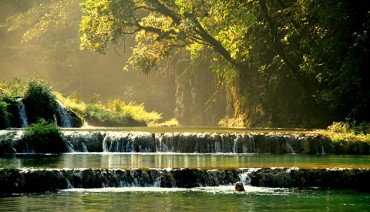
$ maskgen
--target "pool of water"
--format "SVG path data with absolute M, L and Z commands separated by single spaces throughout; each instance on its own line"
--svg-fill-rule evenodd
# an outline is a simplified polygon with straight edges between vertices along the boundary
M 318 190 L 312 189 L 308 190 L 286 189 L 259 188 L 248 186 L 246 188 L 246 192 L 239 193 L 233 192 L 231 186 L 224 186 L 222 187 L 214 187 L 187 189 L 180 189 L 172 188 L 168 189 L 160 188 L 115 188 L 93 189 L 79 189 L 65 190 L 54 193 L 47 193 L 5 197 L 0 198 L 0 211 L 273 211 L 368 211 L 370 207 L 370 195 L 365 193 L 343 190 Z
M 290 154 L 282 155 L 260 154 L 197 154 L 159 153 L 67 153 L 58 155 L 19 155 L 9 158 L 0 158 L 0 167 L 11 167 L 26 168 L 30 167 L 37 168 L 119 168 L 123 169 L 136 168 L 191 168 L 214 169 L 260 168 L 265 167 L 283 167 L 288 168 L 292 167 L 307 168 L 370 168 L 370 156 L 360 155 L 298 155 Z

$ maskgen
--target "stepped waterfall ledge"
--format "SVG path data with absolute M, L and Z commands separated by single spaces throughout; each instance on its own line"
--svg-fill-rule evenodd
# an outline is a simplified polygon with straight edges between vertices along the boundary
M 240 180 L 245 186 L 282 187 L 290 188 L 295 187 L 299 188 L 316 187 L 335 189 L 352 189 L 370 192 L 370 187 L 368 181 L 370 174 L 370 169 L 289 169 L 279 168 L 218 170 L 205 170 L 184 168 L 186 169 L 130 169 L 126 170 L 122 169 L 23 169 L 19 170 L 9 169 L 0 169 L 0 194 L 53 191 L 63 189 L 84 188 L 125 187 L 155 187 L 178 188 L 187 188 L 211 186 L 232 185 Z
M 182 132 L 171 132 L 161 133 L 130 131 L 63 131 L 66 148 L 70 152 L 163 152 L 186 153 L 258 153 L 281 154 L 291 153 L 292 154 L 370 154 L 370 146 L 368 143 L 359 141 L 348 141 L 334 142 L 329 138 L 319 134 L 311 133 L 276 133 L 250 132 L 228 133 L 220 133 L 202 132 L 198 133 Z M 22 140 L 23 131 L 4 131 L 1 131 L 0 153 L 15 153 L 6 151 L 10 148 L 18 153 L 26 153 L 34 145 Z

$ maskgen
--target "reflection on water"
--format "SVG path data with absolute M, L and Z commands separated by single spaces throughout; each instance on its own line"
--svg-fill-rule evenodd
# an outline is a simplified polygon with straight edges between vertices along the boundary
M 280 167 L 319 168 L 370 168 L 370 156 L 329 155 L 292 155 L 248 154 L 196 154 L 156 153 L 69 153 L 58 155 L 21 155 L 11 158 L 0 158 L 0 167 L 7 167 L 11 166 L 20 167 L 49 168 L 120 168 L 124 169 L 135 168 L 191 168 L 214 169 L 245 168 Z
M 133 188 L 116 188 L 94 189 L 67 190 L 56 193 L 49 193 L 7 197 L 0 198 L 0 211 L 99 211 L 273 211 L 350 211 L 367 211 L 370 207 L 370 197 L 368 194 L 350 191 L 305 190 L 246 187 L 246 192 L 238 193 L 232 191 L 232 187 L 214 187 L 189 189 Z

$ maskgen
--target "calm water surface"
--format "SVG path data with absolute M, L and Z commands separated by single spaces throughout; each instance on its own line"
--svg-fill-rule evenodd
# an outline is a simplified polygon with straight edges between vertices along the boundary
M 79 189 L 71 190 L 66 190 L 55 193 L 51 193 L 35 194 L 0 198 L 0 211 L 273 211 L 370 211 L 370 195 L 364 193 L 342 190 L 341 191 L 313 190 L 276 189 L 266 188 L 246 187 L 247 192 L 241 193 L 234 193 L 231 186 L 227 187 L 215 187 L 188 189 L 132 188 Z
M 246 185 L 246 193 L 235 193 L 232 186 L 222 186 L 190 189 L 145 187 L 141 188 L 130 187 L 126 188 L 78 189 L 65 190 L 53 193 L 29 194 L 7 197 L 0 197 L 0 211 L 273 211 L 370 211 L 370 194 L 347 190 L 293 189 L 258 188 Z M 182 167 L 212 169 L 266 167 L 290 167 L 313 168 L 346 167 L 365 167 L 370 168 L 370 156 L 322 155 L 296 155 L 230 154 L 182 154 L 170 153 L 166 154 L 152 153 L 148 154 L 138 153 L 70 153 L 58 155 L 18 155 L 12 158 L 0 158 L 0 167 L 6 167 L 63 168 L 175 168 Z
M 90 153 L 86 154 L 82 153 L 69 153 L 58 155 L 18 155 L 12 158 L 0 158 L 0 167 L 6 167 L 13 166 L 21 168 L 23 167 L 46 168 L 120 168 L 124 169 L 133 168 L 191 168 L 214 169 L 243 168 L 280 167 L 319 168 L 370 168 L 370 156 L 342 155 L 294 155 L 290 154 L 284 155 L 256 154 L 196 154 L 156 153 Z

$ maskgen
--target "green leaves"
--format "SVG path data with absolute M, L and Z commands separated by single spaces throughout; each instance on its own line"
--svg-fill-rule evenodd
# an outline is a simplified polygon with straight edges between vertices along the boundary
M 80 23 L 81 43 L 80 48 L 84 50 L 93 50 L 102 53 L 104 53 L 109 43 L 118 44 L 122 38 L 124 40 L 124 33 L 129 33 L 130 27 L 133 27 L 138 20 L 134 12 L 134 2 L 131 0 L 117 0 L 113 1 L 107 0 L 88 0 L 81 4 L 84 15 Z
M 298 1 L 272 1 L 258 0 L 240 1 L 204 0 L 196 1 L 174 0 L 167 1 L 153 0 L 132 0 L 100 1 L 87 0 L 83 5 L 84 14 L 81 24 L 81 48 L 103 52 L 111 44 L 115 45 L 129 35 L 134 35 L 137 43 L 126 67 L 141 71 L 147 74 L 165 61 L 170 61 L 175 64 L 182 59 L 188 59 L 190 54 L 191 63 L 183 69 L 192 69 L 203 63 L 210 62 L 210 67 L 218 78 L 220 87 L 227 88 L 234 110 L 234 118 L 242 116 L 246 124 L 251 123 L 255 126 L 300 126 L 304 127 L 323 126 L 335 119 L 343 119 L 348 116 L 360 118 L 364 114 L 370 100 L 369 75 L 366 71 L 369 45 L 367 33 L 370 29 L 368 21 L 369 2 L 362 1 L 358 4 L 343 0 L 327 1 L 302 0 Z M 346 101 L 345 96 L 351 96 L 351 101 Z M 184 51 L 175 51 L 180 47 Z M 370 119 L 370 115 L 365 115 L 366 119 Z
M 40 153 L 62 153 L 67 151 L 66 145 L 63 139 L 63 136 L 60 130 L 54 123 L 45 121 L 44 119 L 40 119 L 36 122 L 27 127 L 23 136 L 23 142 L 25 142 L 33 147 L 35 152 Z
M 46 84 L 43 80 L 39 79 L 32 79 L 28 85 L 28 89 L 25 94 L 24 98 L 24 102 L 27 106 L 27 112 L 30 123 L 34 123 L 40 119 L 40 118 L 44 118 L 47 122 L 54 122 L 54 114 L 56 114 L 57 106 L 56 99 L 54 95 L 50 86 Z

